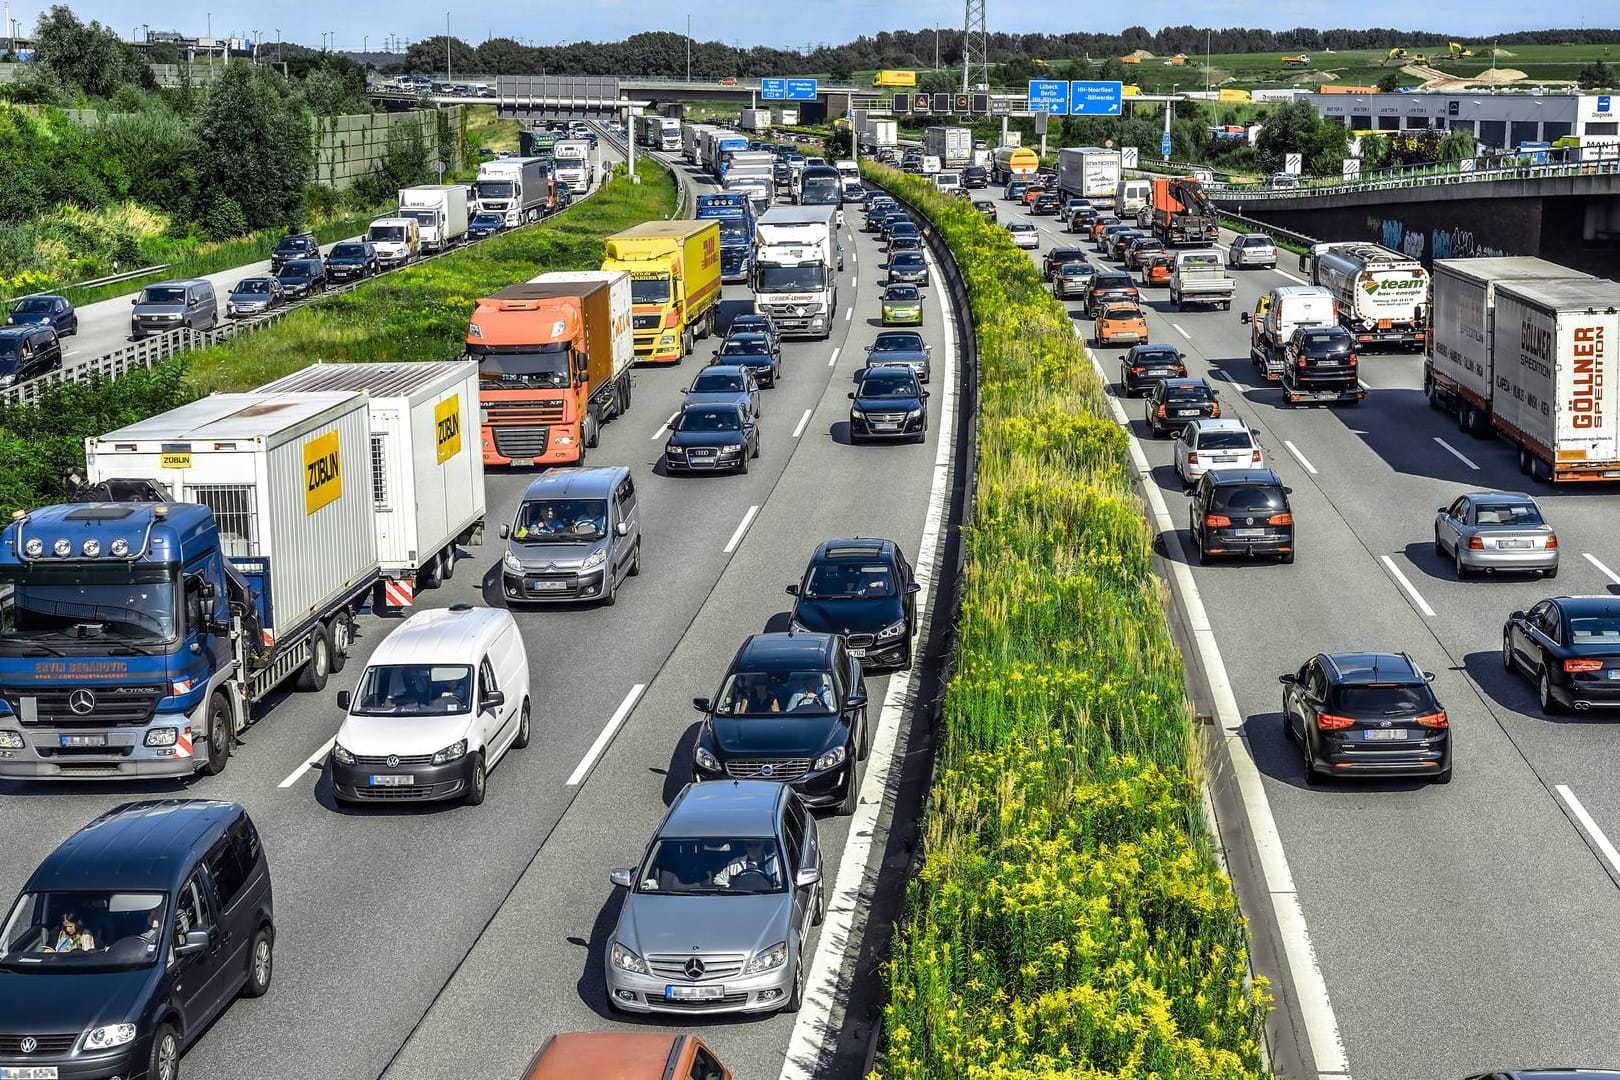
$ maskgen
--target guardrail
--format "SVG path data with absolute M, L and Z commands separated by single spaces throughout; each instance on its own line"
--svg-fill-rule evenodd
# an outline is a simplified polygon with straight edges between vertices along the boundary
M 58 286 L 48 292 L 59 293 L 73 289 L 93 288 L 168 271 L 170 264 L 158 264 L 140 269 L 110 275 L 82 282 Z M 0 304 L 10 305 L 26 297 L 21 296 L 0 300 Z M 38 295 L 38 293 L 32 293 L 27 295 Z
M 1454 163 L 1416 169 L 1382 170 L 1354 180 L 1289 188 L 1270 188 L 1259 186 L 1212 185 L 1207 190 L 1213 201 L 1250 201 L 1306 198 L 1359 192 L 1449 186 L 1457 184 L 1520 180 L 1534 180 L 1620 174 L 1620 159 L 1583 163 L 1527 164 L 1465 169 Z
M 1279 227 L 1263 221 L 1230 211 L 1220 210 L 1219 214 L 1221 218 L 1235 222 L 1254 232 L 1268 234 L 1275 240 L 1283 240 L 1301 248 L 1308 248 L 1322 241 L 1317 238 Z

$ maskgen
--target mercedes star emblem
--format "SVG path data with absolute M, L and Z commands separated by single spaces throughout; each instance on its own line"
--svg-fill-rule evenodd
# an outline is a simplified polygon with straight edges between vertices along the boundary
M 389 755 L 386 760 L 389 768 L 396 768 L 399 764 L 399 758 L 395 755 Z
M 694 980 L 700 979 L 704 974 L 706 969 L 704 963 L 701 958 L 693 957 L 687 960 L 684 966 L 684 972 L 689 979 Z
M 20 1049 L 23 1054 L 32 1054 L 37 1048 L 38 1044 L 36 1039 L 30 1035 L 22 1039 L 20 1043 Z
M 69 709 L 75 714 L 81 716 L 90 714 L 94 710 L 96 701 L 95 694 L 91 690 L 81 688 L 71 692 L 68 698 Z

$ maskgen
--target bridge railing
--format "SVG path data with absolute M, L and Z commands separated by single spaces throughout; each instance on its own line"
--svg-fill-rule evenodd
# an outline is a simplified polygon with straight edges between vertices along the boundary
M 1382 170 L 1352 179 L 1305 184 L 1291 188 L 1273 188 L 1260 185 L 1212 185 L 1209 194 L 1216 201 L 1249 201 L 1308 198 L 1358 192 L 1451 186 L 1457 184 L 1515 180 L 1538 180 L 1620 174 L 1620 160 L 1608 159 L 1588 162 L 1562 162 L 1542 164 L 1506 164 L 1487 168 L 1471 167 L 1472 162 L 1452 162 L 1404 169 Z

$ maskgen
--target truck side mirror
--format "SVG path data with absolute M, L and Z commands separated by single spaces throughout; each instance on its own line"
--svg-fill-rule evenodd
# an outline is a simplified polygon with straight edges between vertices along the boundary
M 1246 325 L 1251 323 L 1251 314 L 1246 311 L 1240 313 L 1240 322 Z

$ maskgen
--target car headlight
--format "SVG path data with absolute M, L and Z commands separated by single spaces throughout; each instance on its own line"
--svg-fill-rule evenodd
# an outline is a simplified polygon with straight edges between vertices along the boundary
M 467 753 L 468 745 L 467 740 L 463 738 L 456 741 L 433 755 L 431 764 L 440 765 L 459 759 Z
M 610 959 L 613 966 L 621 970 L 642 974 L 648 973 L 645 963 L 638 954 L 614 940 L 610 949 Z
M 579 568 L 579 572 L 586 572 L 594 569 L 600 566 L 605 562 L 606 556 L 606 549 L 598 549 L 586 558 L 581 564 Z
M 750 959 L 744 970 L 743 975 L 757 974 L 774 970 L 783 966 L 787 958 L 787 946 L 785 940 L 755 953 Z
M 15 373 L 0 376 L 0 387 L 7 387 L 13 384 L 17 377 Z
M 509 551 L 503 554 L 502 562 L 504 567 L 514 573 L 523 573 L 524 567 L 522 563 L 513 552 Z
M 907 414 L 907 419 L 909 420 L 918 418 L 923 415 L 924 410 L 920 408 L 917 409 L 909 410 Z
M 744 445 L 740 443 L 734 443 L 732 444 L 726 444 L 720 447 L 720 451 L 727 454 L 740 452 L 744 449 Z
M 666 454 L 673 456 L 679 456 L 683 454 L 684 448 L 675 444 L 671 443 L 666 445 Z
M 699 768 L 713 772 L 721 771 L 722 767 L 717 758 L 706 748 L 700 745 L 694 750 L 694 759 Z
M 851 419 L 860 420 L 865 420 L 864 411 L 851 407 L 850 414 Z
M 23 737 L 19 732 L 13 731 L 0 731 L 0 749 L 23 749 L 25 744 Z
M 813 763 L 813 770 L 820 771 L 831 769 L 843 763 L 847 756 L 845 746 L 840 746 L 819 756 Z
M 900 636 L 906 632 L 908 625 L 906 620 L 901 620 L 880 630 L 876 636 L 880 640 L 891 639 Z
M 174 727 L 160 727 L 148 731 L 143 739 L 145 747 L 167 747 L 176 745 L 178 734 L 178 729 Z
M 356 758 L 349 750 L 338 743 L 334 742 L 331 753 L 334 761 L 345 766 L 354 766 L 356 763 Z
M 84 1049 L 88 1051 L 111 1048 L 129 1043 L 134 1039 L 137 1031 L 136 1025 L 125 1023 L 99 1027 L 89 1030 L 84 1037 Z

